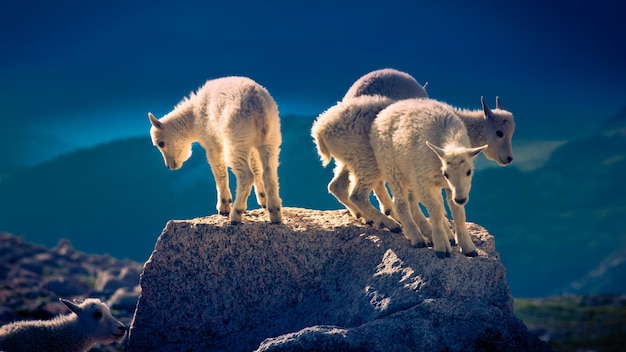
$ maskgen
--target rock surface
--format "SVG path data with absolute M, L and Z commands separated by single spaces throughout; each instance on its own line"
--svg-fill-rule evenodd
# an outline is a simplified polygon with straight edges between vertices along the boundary
M 473 259 L 456 252 L 449 258 L 439 260 L 431 249 L 413 249 L 402 235 L 369 227 L 351 219 L 346 211 L 319 211 L 286 207 L 281 225 L 269 224 L 262 210 L 249 211 L 242 225 L 230 226 L 226 218 L 218 215 L 193 220 L 168 222 L 141 274 L 141 293 L 129 335 L 127 351 L 456 351 L 540 351 L 551 349 L 530 333 L 513 312 L 512 298 L 505 277 L 505 271 L 495 250 L 494 238 L 478 225 L 467 224 L 480 254 Z

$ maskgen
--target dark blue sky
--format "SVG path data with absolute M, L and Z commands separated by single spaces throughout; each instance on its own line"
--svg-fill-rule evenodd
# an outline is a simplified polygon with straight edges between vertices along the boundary
M 516 116 L 518 129 L 515 139 L 565 139 L 618 112 L 626 103 L 625 9 L 614 0 L 582 1 L 385 1 L 176 1 L 127 1 L 89 2 L 75 0 L 56 2 L 4 2 L 0 8 L 0 170 L 31 163 L 61 152 L 126 136 L 148 134 L 147 111 L 160 116 L 207 79 L 230 75 L 246 75 L 265 85 L 277 101 L 283 114 L 315 116 L 340 99 L 353 81 L 368 71 L 390 66 L 410 73 L 420 82 L 428 81 L 430 96 L 459 106 L 478 108 L 481 94 L 492 104 L 496 94 Z

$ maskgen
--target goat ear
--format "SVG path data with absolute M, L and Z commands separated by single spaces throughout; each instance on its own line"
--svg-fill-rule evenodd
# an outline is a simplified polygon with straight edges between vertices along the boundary
M 470 157 L 476 157 L 477 155 L 488 147 L 488 145 L 483 145 L 483 146 L 475 148 L 472 148 L 468 149 L 468 153 Z
M 490 109 L 487 105 L 484 99 L 485 98 L 481 96 L 481 102 L 484 114 L 485 119 L 489 119 L 493 117 L 492 113 Z
M 499 96 L 496 96 L 496 109 L 502 109 L 502 105 L 501 105 Z
M 426 145 L 437 154 L 440 159 L 443 159 L 445 155 L 445 151 L 441 148 L 430 143 L 431 142 L 426 141 Z
M 73 302 L 63 298 L 59 298 L 59 301 L 62 303 L 69 309 L 73 312 L 78 315 L 81 311 L 82 313 L 82 308 Z
M 148 116 L 152 126 L 158 129 L 162 129 L 163 128 L 163 124 L 151 113 L 149 111 Z

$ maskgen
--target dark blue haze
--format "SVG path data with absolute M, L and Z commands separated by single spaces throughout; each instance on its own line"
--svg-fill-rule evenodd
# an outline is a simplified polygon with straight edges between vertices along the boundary
M 551 295 L 623 252 L 626 257 L 626 226 L 613 226 L 618 219 L 601 217 L 623 213 L 617 201 L 626 197 L 624 189 L 583 190 L 585 185 L 617 184 L 614 170 L 623 171 L 624 150 L 594 166 L 596 180 L 585 179 L 568 186 L 572 175 L 587 175 L 586 160 L 579 170 L 569 160 L 597 159 L 621 141 L 600 139 L 611 118 L 621 124 L 626 104 L 625 6 L 616 1 L 7 1 L 0 5 L 0 230 L 22 235 L 38 243 L 52 245 L 67 236 L 79 249 L 145 261 L 165 220 L 213 213 L 213 196 L 192 191 L 202 177 L 202 187 L 214 192 L 210 174 L 198 152 L 187 170 L 175 175 L 164 168 L 157 151 L 149 149 L 147 111 L 162 117 L 183 97 L 209 79 L 230 75 L 249 76 L 267 88 L 280 105 L 285 143 L 281 154 L 281 192 L 286 205 L 327 209 L 341 206 L 325 192 L 331 170 L 322 169 L 308 134 L 313 118 L 341 98 L 356 78 L 375 69 L 391 67 L 410 73 L 421 83 L 427 82 L 430 96 L 460 107 L 479 108 L 481 95 L 493 106 L 497 94 L 507 109 L 516 115 L 516 160 L 511 167 L 481 169 L 489 185 L 481 186 L 479 174 L 467 215 L 494 233 L 515 296 Z M 592 214 L 589 224 L 573 226 L 581 232 L 572 233 L 566 213 L 581 218 Z M 309 177 L 312 190 L 297 190 L 296 177 Z M 577 208 L 552 218 L 566 199 Z M 196 202 L 197 208 L 158 203 L 164 201 Z M 179 190 L 159 189 L 160 183 L 183 185 Z M 152 171 L 146 175 L 130 170 L 138 164 Z M 576 265 L 555 266 L 563 255 Z M 137 191 L 153 177 L 150 191 Z M 122 238 L 132 246 L 102 237 Z M 98 224 L 69 220 L 90 219 Z M 530 272 L 536 280 L 522 278 Z M 145 204 L 144 210 L 129 204 Z

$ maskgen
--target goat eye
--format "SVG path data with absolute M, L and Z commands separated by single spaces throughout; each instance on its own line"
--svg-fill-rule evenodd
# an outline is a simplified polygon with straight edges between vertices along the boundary
M 102 312 L 98 311 L 97 311 L 93 313 L 93 317 L 96 319 L 101 319 L 103 315 L 102 316 Z
M 500 138 L 502 138 L 504 135 L 503 131 L 499 130 L 497 132 L 496 130 L 496 135 Z
M 159 141 L 158 144 L 159 147 L 161 148 L 165 147 L 165 142 L 161 141 Z
M 449 174 L 446 172 L 443 173 L 443 174 L 446 179 L 450 178 L 449 177 Z
M 469 176 L 471 175 L 472 171 L 471 170 L 467 170 L 466 175 Z

